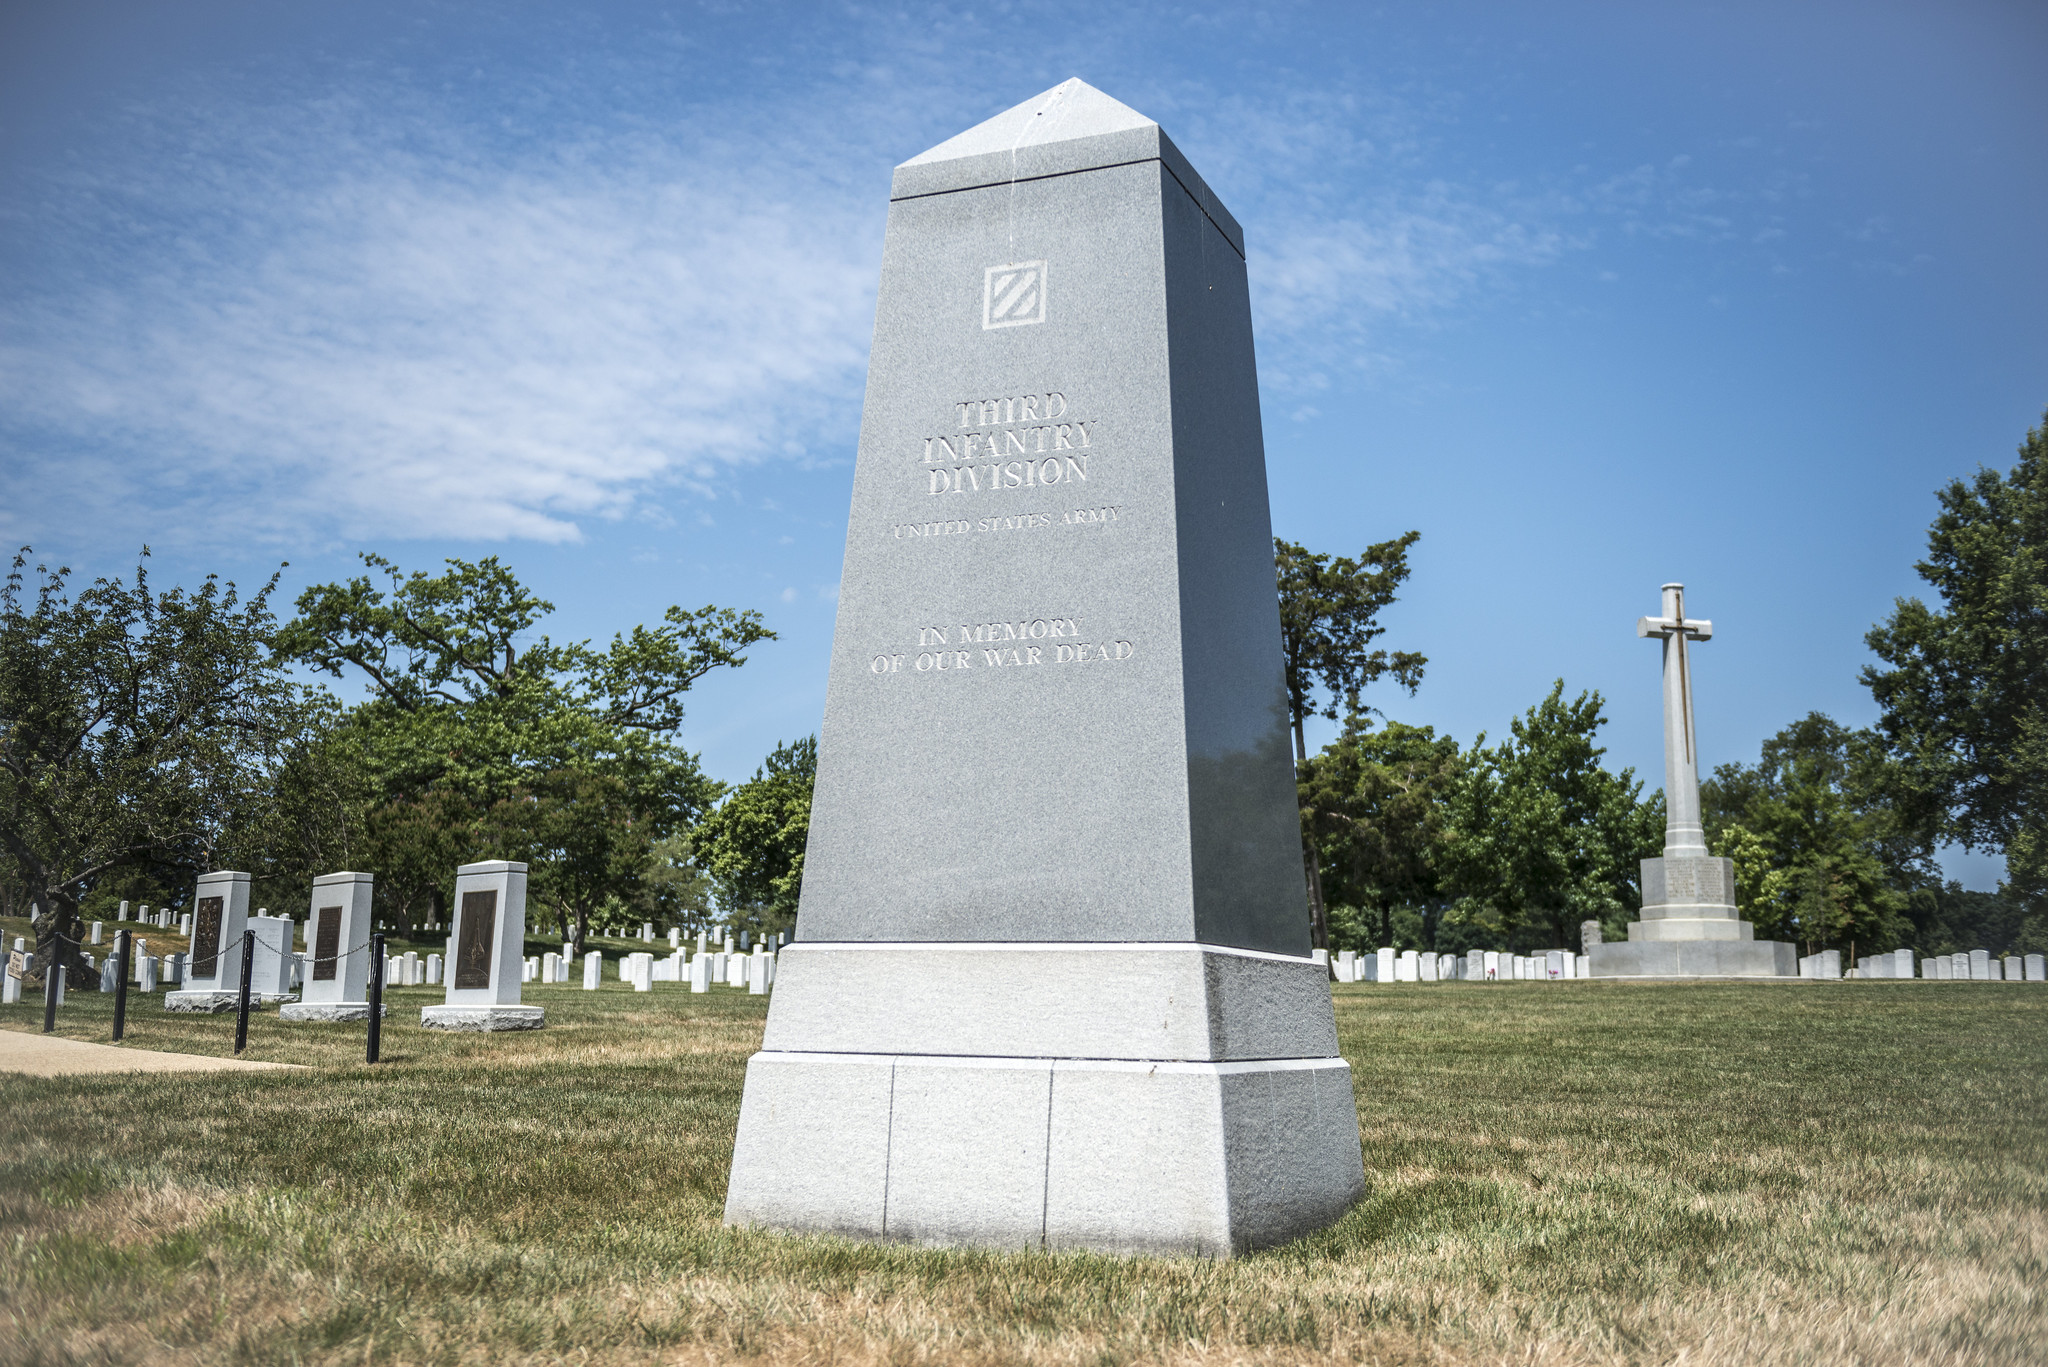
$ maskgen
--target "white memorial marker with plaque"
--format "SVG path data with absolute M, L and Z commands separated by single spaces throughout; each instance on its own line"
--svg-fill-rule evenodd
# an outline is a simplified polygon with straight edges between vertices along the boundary
M 1072 80 L 896 168 L 796 936 L 784 953 L 760 1052 L 749 1062 L 726 1210 L 728 1222 L 927 1244 L 1222 1256 L 1284 1241 L 1337 1219 L 1364 1189 L 1350 1070 L 1338 1055 L 1328 971 L 1311 958 L 1242 236 L 1234 220 L 1155 122 Z
M 499 1031 L 541 1028 L 544 1024 L 544 1008 L 520 1004 L 527 865 L 518 862 L 488 861 L 457 868 L 451 952 L 444 976 L 448 979 L 444 1004 L 422 1008 L 422 1025 L 427 1028 L 462 1031 Z
M 282 1019 L 306 1021 L 363 1021 L 369 1016 L 367 995 L 374 878 L 367 872 L 339 872 L 317 877 L 313 883 L 306 933 L 308 963 L 298 1002 L 279 1008 Z
M 191 952 L 178 991 L 165 994 L 166 1011 L 217 1013 L 237 1008 L 242 958 L 242 937 L 247 927 L 250 875 L 244 872 L 218 871 L 199 876 L 195 892 L 195 911 L 188 915 Z
M 1800 977 L 1798 949 L 1790 943 L 1754 940 L 1753 924 L 1738 918 L 1732 860 L 1710 856 L 1703 839 L 1689 653 L 1691 644 L 1711 639 L 1712 623 L 1686 617 L 1682 584 L 1662 585 L 1662 616 L 1638 619 L 1637 636 L 1661 639 L 1666 770 L 1667 824 L 1663 856 L 1641 862 L 1643 904 L 1640 919 L 1629 924 L 1627 942 L 1603 942 L 1590 947 L 1591 970 L 1597 978 Z

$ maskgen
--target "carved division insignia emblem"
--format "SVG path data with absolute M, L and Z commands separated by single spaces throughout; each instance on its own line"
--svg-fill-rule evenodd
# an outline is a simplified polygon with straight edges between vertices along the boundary
M 984 330 L 1042 323 L 1046 315 L 1046 262 L 1039 260 L 987 267 L 984 276 Z

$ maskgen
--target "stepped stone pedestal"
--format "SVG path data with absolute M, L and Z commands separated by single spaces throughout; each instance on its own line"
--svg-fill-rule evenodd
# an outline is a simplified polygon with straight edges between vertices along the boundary
M 1155 122 L 1073 80 L 896 168 L 796 936 L 782 952 L 762 1050 L 749 1060 L 726 1208 L 727 1223 L 929 1244 L 1216 1256 L 1283 1242 L 1337 1219 L 1365 1189 L 1350 1070 L 1338 1053 L 1327 968 L 1311 957 L 1242 236 L 1236 222 Z

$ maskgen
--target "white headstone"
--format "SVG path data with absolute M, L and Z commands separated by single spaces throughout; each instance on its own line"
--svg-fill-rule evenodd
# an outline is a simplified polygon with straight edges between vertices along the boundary
M 2024 959 L 2024 981 L 2029 982 L 2039 982 L 2048 981 L 2048 957 L 2041 954 L 2027 954 Z
M 598 990 L 601 986 L 603 961 L 601 953 L 594 951 L 587 951 L 584 956 L 583 965 L 583 989 L 587 991 Z
M 1968 957 L 1970 979 L 1977 981 L 1987 981 L 1993 979 L 1990 956 L 1987 951 L 1980 949 L 1969 952 Z
M 255 945 L 251 971 L 252 992 L 267 999 L 290 996 L 291 962 L 291 922 L 282 918 L 257 915 L 248 918 L 247 928 L 254 933 Z
M 93 921 L 90 928 L 90 943 L 96 946 L 103 943 L 103 923 L 99 921 Z

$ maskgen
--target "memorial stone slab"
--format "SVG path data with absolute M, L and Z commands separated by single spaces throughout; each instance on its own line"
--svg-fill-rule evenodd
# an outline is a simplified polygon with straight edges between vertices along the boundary
M 2041 954 L 2027 954 L 2024 961 L 2024 980 L 2031 983 L 2048 981 L 2048 957 Z
M 527 865 L 509 861 L 484 861 L 457 868 L 451 943 L 454 947 L 446 975 L 449 980 L 444 1003 L 422 1009 L 422 1024 L 425 1028 L 459 1031 L 498 1031 L 542 1028 L 545 1017 L 543 1008 L 521 1004 L 521 989 Z
M 306 929 L 308 968 L 301 985 L 299 1001 L 279 1009 L 282 1019 L 308 1021 L 353 1021 L 369 1019 L 368 987 L 373 910 L 374 876 L 366 872 L 343 871 L 315 877 L 312 885 Z
M 1310 954 L 1242 237 L 1236 223 L 1155 122 L 1072 80 L 898 167 L 890 207 L 796 936 L 780 963 L 762 1052 L 750 1059 L 726 1211 L 729 1222 L 929 1243 L 1223 1256 L 1288 1239 L 1336 1219 L 1364 1189 L 1355 1105 L 1335 1037 L 1328 973 Z M 1013 754 L 1025 729 L 1043 756 L 1000 768 L 929 763 L 930 751 Z M 1040 840 L 945 841 L 966 811 L 977 830 L 1059 830 L 1056 856 Z M 1268 1042 L 1258 1057 L 1235 1057 L 1231 1042 L 1250 1033 Z M 853 1052 L 869 1022 L 891 1047 Z
M 242 937 L 247 927 L 250 875 L 246 872 L 218 871 L 200 875 L 195 886 L 194 912 L 186 916 L 192 946 L 180 978 L 180 990 L 165 995 L 166 1011 L 214 1013 L 235 1009 L 239 995 Z
M 1969 977 L 1976 981 L 1989 981 L 1992 977 L 1991 962 L 1989 952 L 1980 949 L 1968 952 Z

